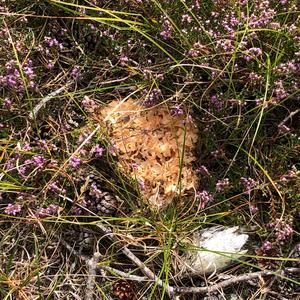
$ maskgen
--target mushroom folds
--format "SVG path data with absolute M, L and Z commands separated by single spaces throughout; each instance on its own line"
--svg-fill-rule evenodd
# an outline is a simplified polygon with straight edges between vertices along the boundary
M 172 116 L 166 104 L 162 104 L 147 110 L 137 101 L 133 99 L 129 99 L 125 101 L 113 101 L 99 111 L 98 118 L 105 122 L 108 129 L 108 134 L 111 142 L 119 157 L 119 163 L 121 168 L 135 178 L 140 185 L 143 199 L 159 210 L 163 208 L 170 203 L 177 194 L 182 194 L 196 187 L 197 183 L 197 177 L 195 172 L 192 167 L 192 163 L 195 158 L 193 154 L 193 149 L 198 136 L 197 129 L 188 116 Z

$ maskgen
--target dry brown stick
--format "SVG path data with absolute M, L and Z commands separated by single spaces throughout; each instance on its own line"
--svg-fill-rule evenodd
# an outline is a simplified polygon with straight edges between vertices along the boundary
M 140 282 L 149 281 L 149 278 L 145 276 L 139 276 L 130 274 L 119 270 L 106 265 L 102 266 L 103 265 L 100 265 L 96 268 L 103 269 L 111 273 L 111 274 L 115 274 L 121 277 L 132 281 L 136 281 Z
M 283 271 L 279 270 L 274 272 L 263 270 L 265 271 L 261 271 L 250 273 L 240 275 L 210 286 L 202 287 L 177 287 L 171 286 L 166 283 L 160 279 L 137 257 L 124 245 L 121 250 L 134 264 L 138 266 L 143 273 L 150 279 L 155 281 L 159 285 L 157 286 L 165 287 L 170 295 L 183 294 L 192 293 L 197 294 L 201 293 L 203 294 L 213 292 L 226 287 L 237 283 L 254 279 L 264 276 L 282 276 L 286 273 L 296 274 L 300 273 L 300 268 L 288 268 Z M 109 238 L 113 241 L 117 241 L 116 240 L 114 233 L 103 225 L 97 224 L 100 230 Z M 101 268 L 121 274 L 116 270 L 112 268 L 105 266 L 101 266 Z M 143 281 L 144 277 L 139 278 L 135 275 L 135 280 Z
M 207 293 L 216 291 L 220 289 L 236 283 L 258 278 L 262 276 L 283 276 L 284 272 L 279 270 L 275 272 L 267 271 L 261 271 L 250 273 L 244 274 L 221 282 L 213 285 L 204 287 L 174 287 L 169 285 L 162 280 L 157 277 L 154 272 L 153 272 L 136 256 L 126 247 L 128 246 L 122 246 L 121 250 L 134 264 L 138 266 L 143 273 L 150 279 L 155 281 L 159 285 L 157 286 L 165 287 L 170 295 L 182 294 L 193 293 Z M 102 232 L 113 241 L 117 241 L 116 240 L 114 233 L 103 225 L 97 224 L 97 225 Z M 288 268 L 284 271 L 298 274 L 300 271 L 300 269 L 296 268 Z M 140 277 L 140 281 L 143 281 L 142 277 Z
M 71 84 L 71 82 L 67 82 L 66 84 L 53 92 L 52 92 L 43 98 L 41 100 L 33 109 L 30 113 L 29 115 L 29 119 L 35 119 L 40 109 L 44 106 L 45 106 L 48 101 L 55 97 L 68 88 Z
M 186 294 L 190 293 L 195 294 L 204 294 L 214 292 L 221 289 L 234 284 L 247 281 L 261 277 L 266 276 L 278 276 L 282 277 L 285 273 L 296 274 L 300 274 L 300 268 L 287 268 L 283 271 L 284 270 L 273 271 L 275 272 L 264 270 L 240 275 L 209 286 L 201 287 L 177 287 L 171 286 L 167 284 L 161 280 L 147 267 L 125 246 L 122 250 L 123 253 L 136 264 L 147 277 L 138 276 L 129 274 L 118 270 L 106 265 L 97 266 L 97 268 L 103 269 L 121 276 L 126 279 L 143 282 L 147 280 L 147 278 L 156 281 L 158 285 L 162 287 L 166 286 L 169 293 L 174 295 L 179 294 Z M 74 250 L 66 242 L 62 241 L 63 243 L 69 251 L 73 251 L 73 253 L 83 260 L 87 261 L 89 260 L 86 256 L 81 255 Z
M 157 277 L 139 258 L 137 258 L 126 246 L 120 249 L 132 262 L 134 262 L 147 277 L 148 278 L 144 277 L 132 275 L 117 270 L 105 265 L 97 266 L 97 268 L 106 270 L 112 273 L 115 273 L 121 276 L 122 276 L 126 275 L 127 279 L 130 279 L 138 281 L 145 281 L 146 279 L 150 279 L 156 281 L 159 286 L 163 287 L 165 286 L 170 294 L 174 294 L 174 287 L 170 286 Z M 77 251 L 72 248 L 69 244 L 62 240 L 62 243 L 68 250 L 86 263 L 88 264 L 90 261 L 89 257 L 85 256 L 81 254 Z M 102 231 L 106 234 L 107 237 L 111 238 L 113 237 L 113 233 L 108 229 L 102 225 L 98 225 Z M 94 253 L 94 258 L 95 254 L 99 259 L 99 253 Z
M 95 252 L 92 258 L 88 259 L 86 262 L 88 269 L 88 276 L 86 284 L 85 295 L 85 299 L 88 300 L 94 300 L 95 280 L 97 273 L 96 275 L 97 264 L 101 256 L 102 255 L 98 252 Z
M 240 275 L 210 286 L 202 287 L 179 287 L 167 286 L 171 294 L 186 294 L 190 293 L 197 294 L 202 294 L 211 293 L 234 284 L 254 279 L 265 276 L 282 276 L 286 272 L 294 274 L 300 274 L 300 268 L 287 268 L 284 272 L 279 270 L 275 272 L 267 271 L 261 271 L 250 273 Z M 138 276 L 129 274 L 107 266 L 103 266 L 103 270 L 104 269 L 112 273 L 116 273 L 126 279 L 131 280 L 142 282 L 147 280 L 147 277 Z M 158 283 L 159 286 L 167 285 L 160 280 Z
M 273 272 L 269 271 L 259 271 L 251 273 L 243 274 L 223 281 L 219 283 L 214 284 L 210 286 L 202 287 L 179 287 L 167 286 L 171 294 L 185 294 L 189 293 L 198 294 L 202 294 L 211 293 L 234 284 L 251 280 L 261 277 L 268 276 L 283 276 L 284 273 L 300 274 L 300 268 L 289 268 L 284 271 L 277 271 Z M 147 280 L 147 277 L 138 276 L 129 274 L 107 266 L 103 266 L 103 270 L 104 269 L 112 273 L 116 273 L 126 279 L 131 280 L 142 282 Z M 160 280 L 158 283 L 159 286 L 167 285 Z
M 78 258 L 86 263 L 88 270 L 88 276 L 86 284 L 85 295 L 85 299 L 89 300 L 93 300 L 94 298 L 94 291 L 96 274 L 97 264 L 101 256 L 100 252 L 95 252 L 91 259 L 87 256 L 81 254 L 72 247 L 66 242 L 64 240 L 60 240 L 60 244 L 61 242 L 67 250 L 72 254 L 73 254 Z
M 162 287 L 166 287 L 168 293 L 173 294 L 174 294 L 174 287 L 171 286 L 167 284 L 162 280 L 160 279 L 137 257 L 126 247 L 126 246 L 122 248 L 122 252 L 133 262 L 137 265 L 144 274 L 150 279 L 154 280 L 158 285 Z
M 127 279 L 135 281 L 140 281 L 140 282 L 149 280 L 149 277 L 145 277 L 129 274 L 127 273 L 103 264 L 99 265 L 97 265 L 97 263 L 100 259 L 101 255 L 99 252 L 95 252 L 92 258 L 90 258 L 87 256 L 81 254 L 77 251 L 72 248 L 68 243 L 62 240 L 60 241 L 68 251 L 72 254 L 73 254 L 81 260 L 85 262 L 88 266 L 89 268 L 90 262 L 94 264 L 95 269 L 101 269 L 120 276 Z
M 174 292 L 173 290 L 174 288 L 170 286 L 165 283 L 155 275 L 155 273 L 151 271 L 151 269 L 146 266 L 143 262 L 128 249 L 127 246 L 122 246 L 121 250 L 134 264 L 138 266 L 143 273 L 150 279 L 156 281 L 159 286 L 166 287 L 168 292 L 171 294 L 175 293 Z M 115 240 L 115 237 L 112 231 L 104 226 L 103 225 L 97 224 L 101 231 L 103 231 L 110 239 Z
M 285 123 L 295 115 L 300 112 L 300 109 L 298 109 L 296 110 L 291 112 L 279 125 L 279 127 L 283 126 Z
M 226 287 L 237 283 L 246 281 L 264 276 L 274 275 L 278 275 L 280 274 L 275 272 L 263 271 L 259 271 L 257 272 L 249 273 L 237 276 L 223 281 L 219 283 L 214 284 L 210 286 L 200 287 L 174 287 L 175 292 L 177 293 L 184 294 L 191 293 L 195 294 L 199 293 L 201 294 L 214 292 Z M 283 272 L 280 272 L 281 276 Z

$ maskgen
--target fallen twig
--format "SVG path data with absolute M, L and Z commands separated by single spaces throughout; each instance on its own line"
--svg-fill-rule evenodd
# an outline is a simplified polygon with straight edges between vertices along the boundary
M 141 282 L 146 281 L 149 279 L 153 280 L 159 285 L 157 286 L 166 287 L 168 291 L 171 295 L 184 294 L 204 294 L 214 292 L 229 286 L 239 283 L 266 276 L 278 276 L 283 277 L 285 273 L 296 274 L 300 274 L 300 268 L 287 268 L 284 270 L 270 271 L 266 270 L 248 273 L 240 275 L 234 277 L 212 285 L 211 286 L 197 287 L 179 287 L 171 286 L 166 283 L 160 279 L 142 262 L 126 247 L 122 247 L 122 252 L 131 260 L 136 264 L 147 277 L 138 276 L 126 273 L 118 270 L 107 265 L 97 265 L 96 268 L 105 270 L 113 274 L 115 273 L 125 279 L 137 281 Z M 68 250 L 73 252 L 77 256 L 81 259 L 87 262 L 91 261 L 89 258 L 80 254 L 64 241 L 61 241 Z M 107 234 L 110 232 L 106 232 Z
M 40 109 L 50 100 L 61 93 L 63 91 L 69 86 L 71 85 L 71 82 L 68 82 L 63 86 L 51 93 L 42 99 L 33 109 L 30 113 L 29 116 L 30 120 L 31 119 L 37 118 L 36 117 Z
M 209 293 L 214 292 L 221 289 L 234 284 L 247 281 L 261 277 L 268 276 L 284 276 L 285 271 L 286 272 L 290 272 L 294 273 L 300 271 L 300 269 L 295 270 L 296 268 L 289 268 L 285 270 L 279 270 L 274 272 L 270 271 L 260 271 L 239 275 L 234 277 L 212 285 L 211 286 L 199 287 L 174 287 L 174 291 L 181 294 L 192 293 L 196 294 L 199 293 Z
M 287 268 L 283 271 L 284 270 L 278 270 L 273 272 L 266 270 L 249 273 L 240 275 L 209 286 L 201 287 L 177 287 L 171 286 L 166 283 L 160 279 L 136 256 L 126 247 L 128 246 L 123 246 L 121 250 L 132 262 L 140 268 L 140 269 L 147 277 L 138 276 L 129 274 L 110 267 L 111 266 L 103 265 L 97 266 L 97 268 L 106 270 L 119 275 L 126 279 L 142 282 L 147 280 L 147 278 L 152 280 L 156 282 L 158 286 L 165 287 L 170 295 L 175 296 L 179 294 L 186 294 L 190 293 L 197 294 L 204 294 L 214 292 L 221 289 L 234 284 L 241 282 L 247 281 L 261 277 L 266 276 L 279 276 L 283 277 L 285 273 L 296 274 L 300 274 L 300 268 Z M 114 241 L 116 240 L 114 233 L 109 229 L 103 225 L 97 223 L 97 227 L 105 234 L 105 236 Z M 81 259 L 87 262 L 91 260 L 89 258 L 78 253 L 70 246 L 66 242 L 62 241 L 62 242 L 70 252 L 71 251 Z
M 280 123 L 278 126 L 278 127 L 282 127 L 285 123 L 295 115 L 300 112 L 300 109 L 298 109 L 292 112 L 281 122 Z
M 88 276 L 86 290 L 85 299 L 88 300 L 93 300 L 94 298 L 95 282 L 96 274 L 97 264 L 101 256 L 101 255 L 99 252 L 95 252 L 92 258 L 91 258 L 86 261 L 88 268 Z

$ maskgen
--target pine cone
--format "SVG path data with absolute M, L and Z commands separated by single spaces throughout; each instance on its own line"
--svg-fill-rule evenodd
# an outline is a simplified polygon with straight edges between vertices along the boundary
M 113 287 L 113 295 L 117 297 L 118 299 L 123 300 L 132 300 L 134 297 L 134 293 L 133 289 L 130 284 L 126 281 L 124 280 L 123 280 L 116 282 L 116 283 Z
M 96 38 L 95 34 L 91 33 L 87 33 L 83 38 L 84 46 L 85 49 L 91 51 L 91 52 L 95 50 L 97 42 L 97 38 Z
M 97 207 L 97 214 L 102 214 L 111 215 L 115 213 L 116 212 L 117 200 L 115 197 L 107 192 L 103 192 L 102 198 L 101 198 L 96 207 Z
M 86 168 L 82 168 L 78 173 L 78 183 L 80 186 L 80 190 L 84 195 L 84 203 L 80 204 L 85 207 L 92 212 L 98 215 L 113 215 L 116 211 L 117 205 L 119 201 L 118 197 L 112 192 L 102 190 L 103 183 L 97 174 L 94 173 L 92 169 Z
M 276 287 L 279 298 L 277 299 L 297 299 L 296 293 L 297 295 L 300 289 L 299 287 L 298 289 L 298 285 L 293 282 L 293 279 L 295 282 L 296 278 L 291 276 L 286 276 L 286 280 L 280 279 L 275 286 Z M 285 298 L 283 297 L 288 297 L 290 296 L 292 298 Z M 294 296 L 295 298 L 292 297 Z

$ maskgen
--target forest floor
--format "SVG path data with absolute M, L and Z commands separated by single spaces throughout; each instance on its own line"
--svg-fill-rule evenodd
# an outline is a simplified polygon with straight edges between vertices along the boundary
M 254 0 L 223 1 L 171 0 L 126 0 L 112 1 L 90 0 L 2 0 L 0 6 L 0 91 L 0 299 L 32 300 L 37 299 L 121 299 L 300 299 L 300 30 L 300 10 L 296 1 Z M 234 242 L 224 235 L 213 249 L 189 248 L 193 234 L 216 228 L 230 228 L 235 226 L 241 237 L 249 236 L 240 257 L 233 257 Z M 214 253 L 222 258 L 233 254 L 231 264 L 212 273 L 201 274 L 198 267 L 191 271 L 183 271 L 182 260 L 196 251 Z

